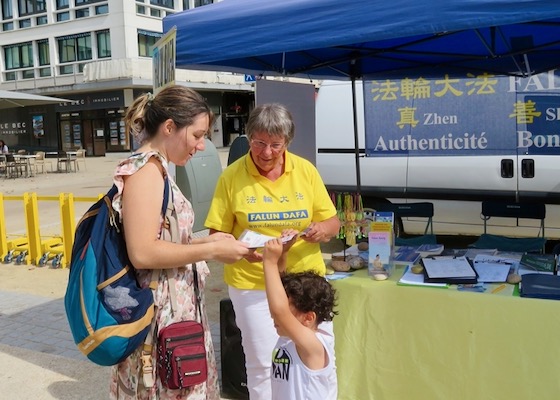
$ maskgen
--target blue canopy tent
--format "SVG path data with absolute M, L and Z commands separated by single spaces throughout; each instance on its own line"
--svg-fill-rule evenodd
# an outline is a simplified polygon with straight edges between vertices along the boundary
M 294 76 L 322 79 L 347 79 L 353 82 L 363 77 L 400 76 L 413 72 L 425 76 L 435 76 L 486 72 L 497 75 L 515 75 L 524 77 L 553 69 L 560 65 L 560 7 L 556 0 L 433 0 L 428 3 L 414 0 L 286 0 L 282 1 L 260 0 L 225 0 L 225 1 L 167 16 L 162 20 L 165 33 L 175 26 L 177 30 L 176 68 L 227 71 L 253 74 Z M 357 125 L 354 121 L 355 131 L 357 186 L 360 191 L 359 155 Z

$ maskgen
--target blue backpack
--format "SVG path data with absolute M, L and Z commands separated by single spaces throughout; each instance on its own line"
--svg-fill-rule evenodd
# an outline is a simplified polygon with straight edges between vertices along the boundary
M 113 365 L 122 361 L 143 344 L 150 329 L 154 315 L 154 300 L 151 288 L 141 288 L 127 254 L 122 225 L 119 221 L 119 216 L 111 205 L 118 188 L 114 185 L 106 195 L 95 203 L 84 215 L 77 226 L 71 256 L 69 280 L 64 300 L 67 318 L 74 340 L 81 352 L 94 363 L 105 366 Z M 169 184 L 166 176 L 162 214 L 166 217 L 166 209 L 170 208 L 169 195 Z

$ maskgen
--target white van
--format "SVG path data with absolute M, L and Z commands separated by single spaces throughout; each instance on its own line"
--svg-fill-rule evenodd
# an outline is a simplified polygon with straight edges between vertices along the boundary
M 487 74 L 455 80 L 448 76 L 437 79 L 412 78 L 356 81 L 356 108 L 359 155 L 356 159 L 351 82 L 323 81 L 318 90 L 316 101 L 316 128 L 317 166 L 328 189 L 335 192 L 357 192 L 357 162 L 360 172 L 360 191 L 365 207 L 373 208 L 380 202 L 401 202 L 432 201 L 435 209 L 434 224 L 435 233 L 442 235 L 479 235 L 484 231 L 481 216 L 481 200 L 534 201 L 547 203 L 546 235 L 549 239 L 560 238 L 560 71 L 551 71 L 530 78 L 496 77 Z M 491 219 L 488 226 L 491 233 L 515 236 L 537 236 L 539 222 L 520 219 L 516 228 L 515 222 L 502 219 Z M 403 221 L 405 232 L 413 234 L 422 232 L 426 223 Z

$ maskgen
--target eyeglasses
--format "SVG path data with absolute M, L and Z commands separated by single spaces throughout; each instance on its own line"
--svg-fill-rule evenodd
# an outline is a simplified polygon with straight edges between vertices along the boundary
M 275 152 L 279 152 L 284 148 L 285 144 L 286 143 L 272 143 L 270 144 L 260 140 L 253 139 L 252 138 L 251 143 L 255 148 L 259 150 L 263 150 L 270 146 L 271 151 Z

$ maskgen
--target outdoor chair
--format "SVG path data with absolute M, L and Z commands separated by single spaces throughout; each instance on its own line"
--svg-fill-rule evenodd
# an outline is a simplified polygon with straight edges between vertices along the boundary
M 471 247 L 482 249 L 496 249 L 500 251 L 525 252 L 534 252 L 543 253 L 545 249 L 545 245 L 547 240 L 545 236 L 545 228 L 546 206 L 542 203 L 528 203 L 506 202 L 483 201 L 482 204 L 481 216 L 484 222 L 484 232 Z M 509 235 L 498 235 L 488 233 L 488 229 L 487 224 L 490 218 L 512 218 L 516 220 L 515 225 L 510 227 L 512 234 L 521 219 L 539 220 L 538 233 L 536 237 L 513 237 Z M 505 224 L 501 226 L 509 226 Z
M 21 176 L 28 176 L 28 166 L 27 161 L 16 160 L 13 154 L 6 154 L 6 178 L 15 178 Z
M 79 171 L 79 164 L 82 163 L 84 167 L 84 170 L 87 170 L 86 161 L 86 150 L 84 149 L 78 149 L 76 152 L 75 160 L 76 166 L 76 167 Z
M 41 173 L 45 173 L 45 167 L 49 167 L 52 173 L 53 169 L 52 163 L 50 159 L 46 159 L 44 151 L 37 151 L 36 153 L 35 164 L 35 173 L 39 173 L 39 168 L 41 168 Z
M 394 229 L 396 234 L 395 243 L 396 246 L 419 246 L 423 244 L 437 244 L 437 238 L 433 231 L 433 225 L 434 207 L 432 202 L 417 202 L 415 203 L 385 203 L 376 205 L 376 211 L 394 212 Z M 413 235 L 415 236 L 406 235 L 403 231 L 402 218 L 410 218 L 425 219 L 426 223 L 423 235 Z
M 2 176 L 6 177 L 7 173 L 7 166 L 6 159 L 6 155 L 2 154 L 0 154 L 0 176 Z
M 227 164 L 228 165 L 232 164 L 233 162 L 247 154 L 249 150 L 249 143 L 248 139 L 246 135 L 241 135 L 234 139 L 230 147 Z
M 60 172 L 68 172 L 72 171 L 72 166 L 74 169 L 75 172 L 76 170 L 76 158 L 77 157 L 68 155 L 66 151 L 59 151 L 58 153 L 57 164 L 57 171 Z

